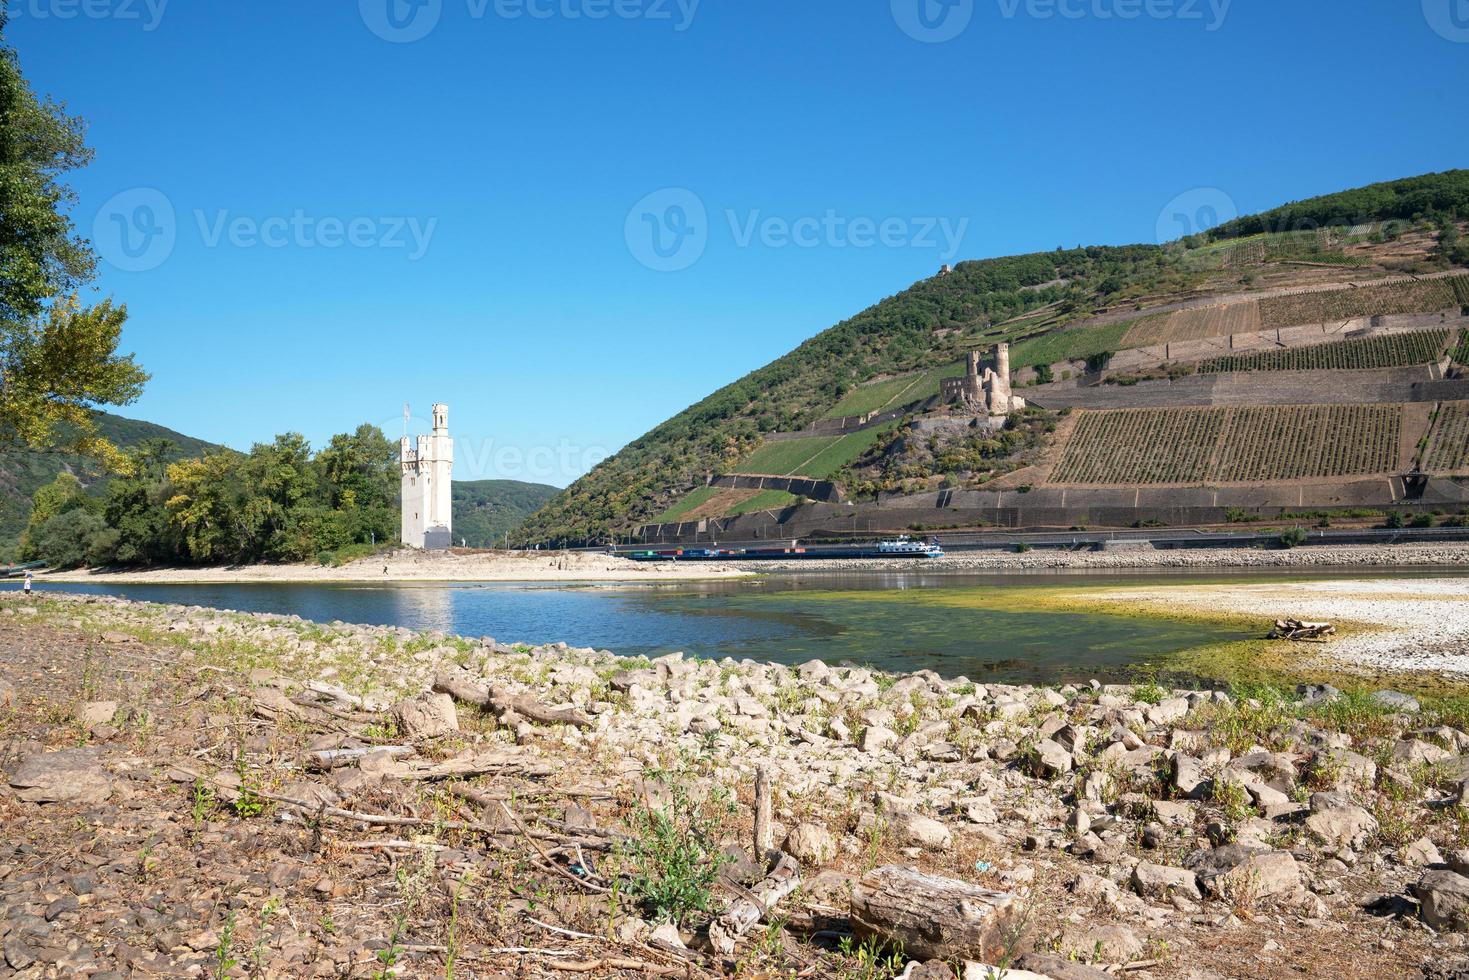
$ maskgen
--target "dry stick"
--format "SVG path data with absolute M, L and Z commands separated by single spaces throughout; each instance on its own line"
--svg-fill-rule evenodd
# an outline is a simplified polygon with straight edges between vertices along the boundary
M 543 964 L 545 969 L 564 972 L 589 973 L 601 970 L 635 970 L 659 976 L 674 976 L 685 972 L 678 968 L 661 966 L 643 961 L 619 958 L 600 958 L 596 960 L 581 962 L 556 962 Z
M 766 861 L 766 856 L 773 846 L 771 823 L 772 817 L 772 798 L 770 775 L 767 767 L 762 765 L 757 768 L 755 787 L 754 844 L 753 860 L 763 868 Z
M 506 816 L 545 861 L 551 869 L 579 886 L 595 892 L 605 894 L 609 892 L 607 888 L 593 884 L 580 878 L 558 865 L 526 830 L 524 826 L 516 816 L 504 802 L 500 802 L 499 806 Z
M 501 712 L 512 711 L 530 720 L 548 724 L 568 724 L 581 728 L 590 728 L 593 724 L 592 719 L 575 707 L 551 708 L 529 696 L 513 694 L 503 687 L 482 685 L 466 673 L 439 672 L 435 677 L 432 688 L 436 692 L 447 693 L 458 700 Z
M 751 895 L 735 902 L 709 926 L 709 939 L 714 950 L 721 955 L 728 956 L 734 952 L 738 939 L 752 928 L 774 906 L 797 889 L 801 882 L 800 870 L 796 861 L 783 852 L 770 875 L 751 889 Z

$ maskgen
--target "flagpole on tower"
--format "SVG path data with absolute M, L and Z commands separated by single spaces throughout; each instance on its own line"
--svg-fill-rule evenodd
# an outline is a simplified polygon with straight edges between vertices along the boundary
M 405 439 L 408 437 L 411 417 L 409 403 L 405 403 L 403 415 L 403 436 Z

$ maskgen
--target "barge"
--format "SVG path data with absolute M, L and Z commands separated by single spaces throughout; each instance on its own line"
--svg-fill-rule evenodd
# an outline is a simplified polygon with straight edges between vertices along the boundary
M 905 537 L 865 544 L 841 545 L 803 545 L 794 541 L 787 547 L 749 548 L 722 548 L 717 545 L 706 547 L 644 548 L 618 552 L 622 557 L 645 562 L 672 561 L 677 562 L 844 559 L 907 558 L 931 559 L 944 557 L 944 552 L 937 540 L 917 541 Z

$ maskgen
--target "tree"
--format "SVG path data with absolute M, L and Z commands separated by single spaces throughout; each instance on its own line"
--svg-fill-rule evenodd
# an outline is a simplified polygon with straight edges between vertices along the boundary
M 32 498 L 32 508 L 28 523 L 20 538 L 19 551 L 22 560 L 32 560 L 42 555 L 36 544 L 42 527 L 53 518 L 67 510 L 73 509 L 83 496 L 83 488 L 79 480 L 70 472 L 62 471 L 52 482 L 37 489 Z
M 54 100 L 37 98 L 22 75 L 16 52 L 5 43 L 6 0 L 0 0 L 0 444 L 38 448 L 55 445 L 88 453 L 115 467 L 123 461 L 120 453 L 96 437 L 89 406 L 99 404 L 126 405 L 137 398 L 147 377 L 131 356 L 116 353 L 126 309 L 108 301 L 91 308 L 81 306 L 76 292 L 94 279 L 96 261 L 87 242 L 76 233 L 69 215 L 76 196 L 61 178 L 91 161 L 91 152 L 84 143 L 85 123 Z

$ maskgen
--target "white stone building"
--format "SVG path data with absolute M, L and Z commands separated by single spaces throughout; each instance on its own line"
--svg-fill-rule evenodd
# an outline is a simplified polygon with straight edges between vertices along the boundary
M 453 441 L 448 434 L 446 405 L 436 403 L 432 408 L 432 434 L 416 436 L 416 447 L 408 434 L 402 438 L 400 450 L 402 519 L 401 536 L 403 545 L 425 550 L 446 549 L 452 546 L 452 487 Z

